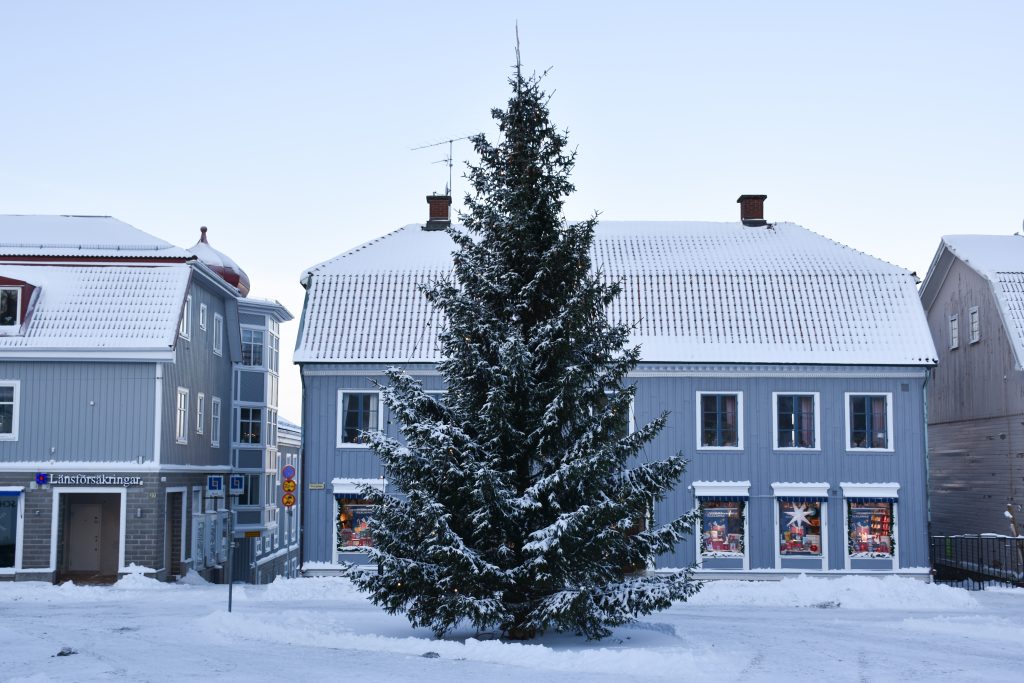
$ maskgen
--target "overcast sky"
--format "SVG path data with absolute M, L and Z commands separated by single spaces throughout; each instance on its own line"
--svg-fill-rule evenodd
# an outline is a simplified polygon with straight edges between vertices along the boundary
M 479 131 L 493 133 L 489 108 L 505 104 L 518 20 L 523 62 L 531 70 L 546 70 L 553 118 L 578 149 L 577 192 L 566 205 L 569 219 L 599 211 L 605 219 L 736 220 L 740 193 L 767 193 L 766 218 L 795 223 L 923 275 L 943 233 L 1014 233 L 1024 218 L 1024 2 L 515 2 L 496 8 L 485 2 L 62 2 L 2 0 L 0 13 L 0 213 L 111 215 L 180 246 L 192 246 L 206 224 L 211 244 L 236 260 L 251 275 L 253 296 L 280 299 L 297 317 L 285 329 L 281 414 L 297 422 L 301 418 L 298 372 L 289 362 L 304 293 L 298 282 L 303 269 L 405 224 L 426 220 L 425 196 L 447 183 L 446 146 L 417 151 L 410 148 Z M 456 211 L 467 186 L 459 177 L 471 146 L 457 141 L 454 190 Z

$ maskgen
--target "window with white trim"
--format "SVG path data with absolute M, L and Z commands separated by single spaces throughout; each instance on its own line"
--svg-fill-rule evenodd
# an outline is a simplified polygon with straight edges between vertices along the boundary
M 973 344 L 980 341 L 980 315 L 978 306 L 974 306 L 969 309 L 969 343 Z
M 892 558 L 895 551 L 894 522 L 895 518 L 894 501 L 890 499 L 854 498 L 847 498 L 847 521 L 848 555 L 851 559 Z
M 221 399 L 218 397 L 212 397 L 211 402 L 211 447 L 219 447 L 220 443 L 221 425 Z
M 213 337 L 212 346 L 214 354 L 220 356 L 223 352 L 223 317 L 219 314 L 215 313 L 213 323 Z
M 238 434 L 238 439 L 239 443 L 248 444 L 260 444 L 262 441 L 262 408 L 239 407 Z
M 178 386 L 177 391 L 176 416 L 176 442 L 180 444 L 186 444 L 188 441 L 188 428 L 189 422 L 188 418 L 189 396 L 189 390 Z
M 242 364 L 246 366 L 263 367 L 264 345 L 264 332 L 260 330 L 246 328 L 242 328 L 241 333 L 241 342 Z
M 948 331 L 948 348 L 951 350 L 959 348 L 959 327 L 958 314 L 952 314 L 949 316 Z
M 719 448 L 738 449 L 742 448 L 742 393 L 738 392 L 721 393 L 705 392 L 697 392 L 698 434 L 700 448 Z
M 382 430 L 382 417 L 379 407 L 379 392 L 364 392 L 341 390 L 338 393 L 337 437 L 337 447 L 344 447 L 364 445 L 366 432 Z
M 200 392 L 197 396 L 196 427 L 196 434 L 203 435 L 205 427 L 206 403 L 205 395 Z
M 260 504 L 262 482 L 261 481 L 261 475 L 257 474 L 244 474 L 244 485 L 243 492 L 238 501 L 238 505 L 255 506 Z
M 746 498 L 737 496 L 711 496 L 697 498 L 700 515 L 700 555 L 705 558 L 726 557 L 741 558 L 745 556 L 745 528 Z
M 781 557 L 802 557 L 823 558 L 823 532 L 822 528 L 824 500 L 820 498 L 777 497 L 779 527 L 778 531 L 779 553 Z
M 199 321 L 199 326 L 201 330 L 205 331 L 207 328 L 207 304 L 200 304 Z
M 876 394 L 862 394 L 846 393 L 847 423 L 847 450 L 863 449 L 893 451 L 891 428 L 892 420 L 892 393 Z
M 774 447 L 778 450 L 798 449 L 805 450 L 818 450 L 817 435 L 819 431 L 818 393 L 785 393 L 777 392 L 773 394 L 774 404 Z
M 179 335 L 185 339 L 190 339 L 192 330 L 192 298 L 190 294 L 186 298 L 179 326 Z
M 21 326 L 21 299 L 22 291 L 21 287 L 9 287 L 5 286 L 0 288 L 0 330 L 11 330 L 15 331 Z
M 20 393 L 20 380 L 0 380 L 0 440 L 14 441 L 18 439 L 18 432 Z

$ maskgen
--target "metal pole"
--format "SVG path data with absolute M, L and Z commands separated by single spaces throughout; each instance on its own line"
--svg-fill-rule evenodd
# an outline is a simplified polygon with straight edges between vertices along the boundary
M 227 581 L 229 589 L 228 592 L 228 610 L 230 614 L 232 610 L 233 584 L 232 570 L 233 566 L 233 549 L 235 545 L 234 532 L 235 500 L 235 496 L 230 496 L 230 502 L 228 518 L 228 537 L 227 560 Z

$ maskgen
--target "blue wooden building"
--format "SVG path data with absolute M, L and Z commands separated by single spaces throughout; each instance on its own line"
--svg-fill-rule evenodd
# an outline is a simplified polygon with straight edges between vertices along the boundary
M 214 580 L 222 579 L 227 558 L 228 516 L 224 499 L 208 496 L 206 477 L 239 473 L 248 484 L 237 508 L 237 531 L 255 536 L 243 539 L 234 575 L 255 580 L 256 571 L 286 573 L 298 555 L 296 533 L 289 528 L 285 542 L 278 490 L 282 457 L 277 441 L 278 325 L 292 317 L 278 302 L 246 299 L 250 282 L 240 267 L 208 244 L 205 227 L 197 245 L 184 250 L 109 217 L 45 216 L 0 216 L 0 579 L 111 580 L 127 571 L 140 571 L 170 580 L 191 568 Z M 299 459 L 296 445 L 287 457 Z
M 670 410 L 668 425 L 642 456 L 657 459 L 681 450 L 691 462 L 681 484 L 653 513 L 652 525 L 700 507 L 701 524 L 691 541 L 656 561 L 659 570 L 696 564 L 704 576 L 779 576 L 791 572 L 882 572 L 927 575 L 926 386 L 936 355 L 912 274 L 791 223 L 766 223 L 761 195 L 744 195 L 739 222 L 602 222 L 597 228 L 592 261 L 606 279 L 622 283 L 622 293 L 609 309 L 610 319 L 635 324 L 634 342 L 642 346 L 642 361 L 629 378 L 638 386 L 629 421 L 632 429 Z M 445 391 L 434 364 L 439 360 L 436 333 L 442 322 L 417 287 L 449 272 L 452 243 L 445 232 L 433 230 L 438 205 L 448 207 L 448 197 L 430 197 L 432 221 L 426 226 L 409 225 L 308 269 L 301 282 L 307 291 L 295 357 L 302 369 L 305 458 L 304 568 L 327 571 L 360 558 L 361 549 L 373 542 L 363 528 L 371 510 L 358 493 L 363 484 L 387 489 L 387 474 L 359 436 L 361 430 L 399 431 L 375 387 L 385 366 L 397 365 L 422 380 L 426 389 Z

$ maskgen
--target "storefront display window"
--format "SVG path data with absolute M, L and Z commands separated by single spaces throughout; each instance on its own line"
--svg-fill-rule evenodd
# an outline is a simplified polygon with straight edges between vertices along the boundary
M 745 500 L 700 500 L 701 516 L 701 554 L 705 557 L 743 557 L 745 553 L 744 528 Z
M 795 556 L 804 557 L 822 557 L 822 502 L 815 500 L 791 500 L 778 500 L 779 510 L 779 534 L 780 554 L 785 557 Z
M 372 547 L 373 543 L 368 528 L 368 524 L 372 516 L 373 506 L 372 501 L 342 496 L 336 496 L 337 504 L 337 551 L 344 551 L 356 550 L 361 548 Z
M 892 501 L 848 500 L 848 526 L 849 554 L 851 558 L 892 558 L 895 546 L 893 531 L 894 513 Z

